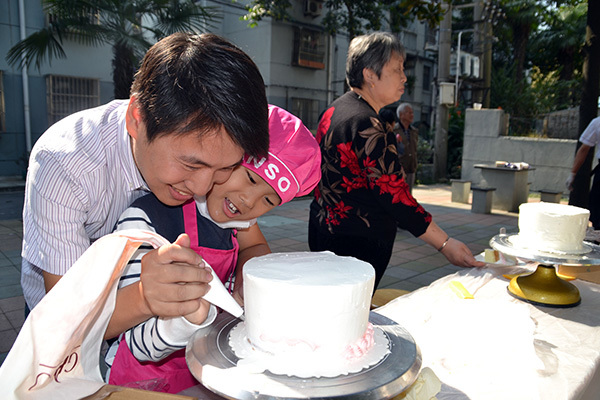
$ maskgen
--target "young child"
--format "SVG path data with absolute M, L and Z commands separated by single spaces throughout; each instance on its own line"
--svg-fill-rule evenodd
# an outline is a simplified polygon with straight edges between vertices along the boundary
M 176 207 L 165 206 L 152 193 L 137 200 L 121 215 L 115 230 L 142 229 L 154 231 L 173 243 L 192 247 L 212 268 L 224 284 L 235 275 L 234 297 L 242 304 L 243 298 L 241 272 L 243 264 L 250 258 L 271 252 L 256 222 L 256 218 L 279 205 L 310 192 L 320 180 L 320 150 L 313 136 L 297 117 L 278 107 L 270 105 L 269 110 L 269 127 L 270 143 L 268 157 L 258 159 L 247 155 L 225 183 L 215 184 L 205 198 L 199 198 Z M 197 384 L 186 364 L 184 354 L 186 344 L 193 333 L 210 325 L 216 317 L 216 308 L 201 298 L 201 306 L 196 312 L 177 318 L 164 318 L 154 317 L 124 332 L 112 343 L 105 359 L 110 368 L 108 383 L 119 385 L 133 385 L 152 390 L 175 393 Z M 120 280 L 119 289 L 141 280 L 143 285 L 141 257 L 152 248 L 143 245 L 131 259 Z M 112 319 L 106 337 L 118 336 L 119 332 L 111 331 Z M 117 293 L 117 309 L 120 297 Z

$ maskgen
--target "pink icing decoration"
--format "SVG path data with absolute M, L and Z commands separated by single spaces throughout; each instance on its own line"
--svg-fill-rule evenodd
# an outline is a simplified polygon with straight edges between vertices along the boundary
M 354 343 L 347 346 L 345 352 L 345 358 L 348 360 L 359 358 L 365 355 L 373 346 L 375 342 L 374 337 L 374 326 L 369 322 L 363 336 Z M 309 347 L 313 351 L 317 350 L 318 346 L 313 343 L 297 339 L 289 339 L 285 340 L 281 338 L 270 337 L 269 335 L 263 333 L 260 337 L 262 341 L 274 343 L 283 342 L 290 347 L 294 347 L 297 345 L 302 344 Z
M 361 338 L 354 344 L 348 345 L 346 349 L 346 359 L 349 360 L 356 358 L 360 358 L 368 352 L 374 344 L 374 329 L 372 324 L 369 322 L 367 328 L 362 338 Z

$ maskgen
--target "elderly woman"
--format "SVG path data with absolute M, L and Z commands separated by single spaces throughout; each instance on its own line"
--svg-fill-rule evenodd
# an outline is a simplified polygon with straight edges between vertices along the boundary
M 315 192 L 315 198 L 311 205 L 309 228 L 309 246 L 312 251 L 329 250 L 339 255 L 352 256 L 370 263 L 376 271 L 375 289 L 384 273 L 391 256 L 397 226 L 407 230 L 438 250 L 453 264 L 466 267 L 483 266 L 484 263 L 476 261 L 467 246 L 461 242 L 451 238 L 432 220 L 432 216 L 411 196 L 408 186 L 402 177 L 402 168 L 398 160 L 393 124 L 383 124 L 377 116 L 381 108 L 399 100 L 403 93 L 406 80 L 404 65 L 405 51 L 398 39 L 389 33 L 377 32 L 354 38 L 350 43 L 346 66 L 346 79 L 351 90 L 333 102 L 321 117 L 317 134 L 322 154 L 322 178 Z

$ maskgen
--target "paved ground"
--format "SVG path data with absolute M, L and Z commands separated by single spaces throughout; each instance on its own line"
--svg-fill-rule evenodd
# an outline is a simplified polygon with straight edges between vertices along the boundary
M 24 302 L 20 285 L 20 254 L 22 234 L 22 224 L 21 215 L 23 192 L 19 191 L 0 191 L 0 363 L 4 360 L 14 341 L 24 321 L 23 312 Z M 501 211 L 493 210 L 492 214 L 477 214 L 471 213 L 469 204 L 451 203 L 450 187 L 446 185 L 432 185 L 415 187 L 414 194 L 418 201 L 434 216 L 434 220 L 451 236 L 466 243 L 474 254 L 482 252 L 488 245 L 490 238 L 497 234 L 501 227 L 506 227 L 509 232 L 517 229 L 517 214 Z M 434 249 L 404 231 L 398 231 L 390 264 L 380 284 L 379 288 L 397 288 L 411 291 L 427 285 L 441 277 L 455 272 L 459 268 L 448 263 L 446 259 Z M 308 251 L 307 232 L 310 199 L 300 199 L 286 204 L 273 210 L 259 219 L 260 227 L 267 238 L 273 252 Z M 530 201 L 539 201 L 539 198 L 530 198 Z

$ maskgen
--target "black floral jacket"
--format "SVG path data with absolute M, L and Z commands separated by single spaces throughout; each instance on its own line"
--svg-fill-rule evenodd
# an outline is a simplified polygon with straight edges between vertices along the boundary
M 317 138 L 320 144 L 322 157 L 322 178 L 315 192 L 315 198 L 311 205 L 311 221 L 333 234 L 339 234 L 387 238 L 395 236 L 397 226 L 410 231 L 414 236 L 419 236 L 425 232 L 432 219 L 431 215 L 413 198 L 406 183 L 402 177 L 402 168 L 399 162 L 393 126 L 389 124 L 383 125 L 375 111 L 354 92 L 350 91 L 334 101 L 323 114 L 318 127 Z

